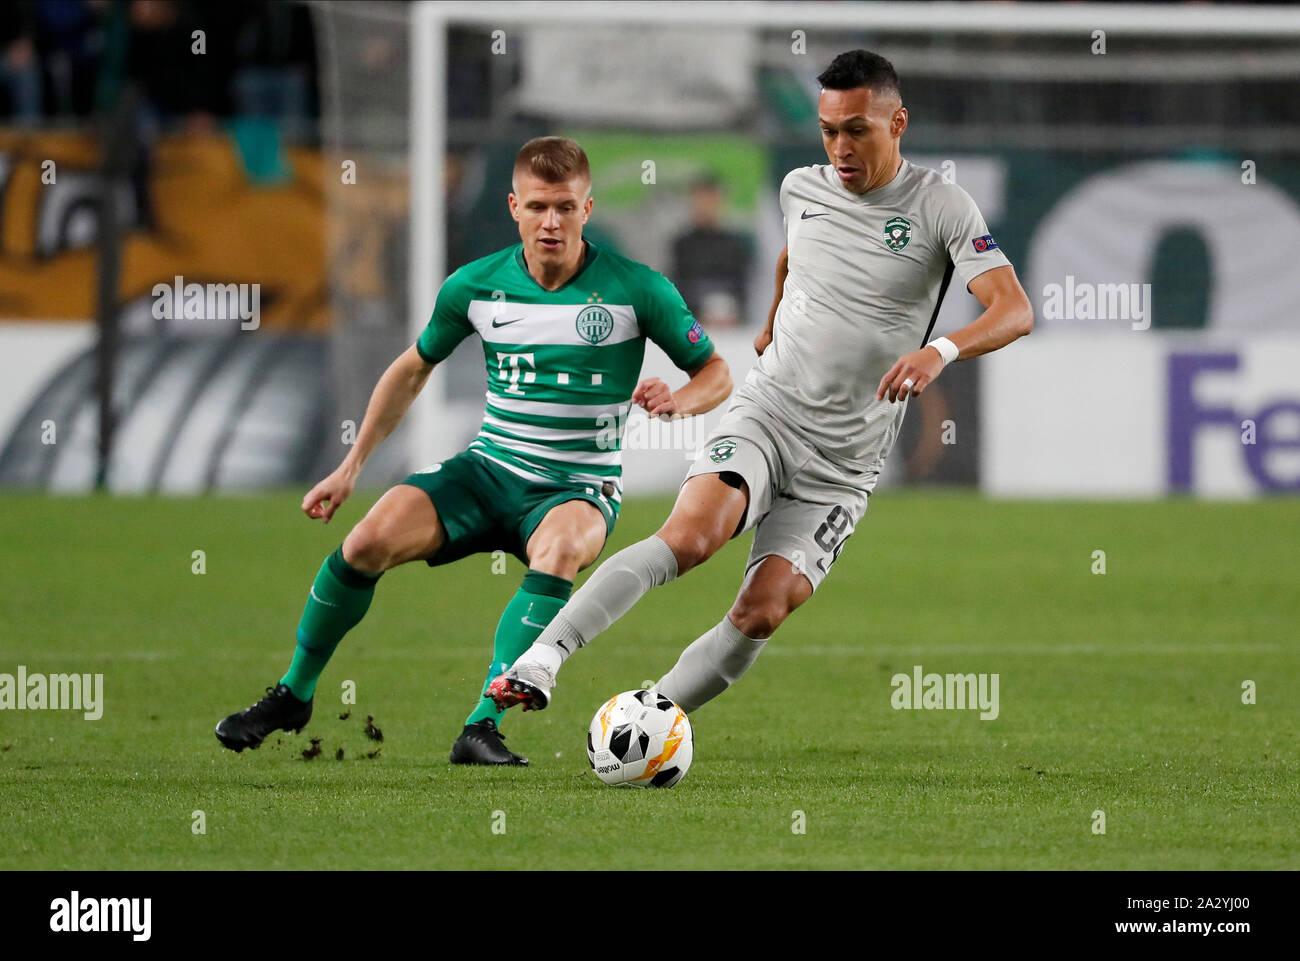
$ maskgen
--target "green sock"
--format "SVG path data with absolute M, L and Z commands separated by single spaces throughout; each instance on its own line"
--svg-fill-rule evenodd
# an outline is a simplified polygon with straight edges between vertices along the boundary
M 299 700 L 311 700 L 318 678 L 343 636 L 363 618 L 371 602 L 379 575 L 372 575 L 356 570 L 345 561 L 340 547 L 324 561 L 314 581 L 297 630 L 297 647 L 288 671 L 281 680 Z
M 484 694 L 493 680 L 509 668 L 516 658 L 529 648 L 546 626 L 565 604 L 572 590 L 572 581 L 529 569 L 519 589 L 504 610 L 495 634 L 493 660 L 483 687 Z M 478 704 L 466 721 L 466 725 L 490 718 L 498 723 L 505 712 L 498 710 L 490 698 L 482 695 Z

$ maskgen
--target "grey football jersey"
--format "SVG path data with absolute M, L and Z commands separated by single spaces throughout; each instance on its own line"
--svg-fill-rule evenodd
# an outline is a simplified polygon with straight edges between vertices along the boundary
M 967 284 L 986 270 L 1010 264 L 991 237 L 974 200 L 958 185 L 945 182 L 939 172 L 904 161 L 893 181 L 861 196 L 847 191 L 829 164 L 793 169 L 779 189 L 789 256 L 789 271 L 775 319 L 773 340 L 749 374 L 741 392 L 806 439 L 816 449 L 852 474 L 878 473 L 896 437 L 906 405 L 875 400 L 878 382 L 899 357 L 926 344 L 953 271 Z

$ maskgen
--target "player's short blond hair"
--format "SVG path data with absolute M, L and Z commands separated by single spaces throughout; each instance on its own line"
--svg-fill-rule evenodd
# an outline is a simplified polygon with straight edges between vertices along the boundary
M 544 136 L 529 140 L 519 149 L 514 166 L 514 174 L 526 169 L 537 177 L 548 183 L 563 183 L 578 176 L 590 184 L 590 165 L 586 154 L 577 142 L 571 139 L 557 136 Z

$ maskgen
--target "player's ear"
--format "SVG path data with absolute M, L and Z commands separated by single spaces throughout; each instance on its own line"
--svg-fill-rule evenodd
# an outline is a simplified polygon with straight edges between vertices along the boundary
M 583 221 L 584 225 L 588 220 L 594 206 L 594 199 L 589 193 L 583 205 L 584 214 Z
M 891 122 L 891 135 L 895 138 L 899 137 L 905 130 L 908 124 L 909 113 L 905 107 L 900 106 L 895 112 Z
M 512 192 L 508 194 L 508 206 L 513 219 L 517 222 L 519 220 L 518 207 L 518 199 L 516 194 Z

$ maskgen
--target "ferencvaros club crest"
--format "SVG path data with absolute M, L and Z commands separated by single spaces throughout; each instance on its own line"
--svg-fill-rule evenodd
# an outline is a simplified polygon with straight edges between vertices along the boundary
M 594 345 L 602 342 L 612 333 L 614 325 L 613 317 L 609 310 L 599 305 L 590 305 L 580 311 L 576 320 L 576 328 L 579 335 L 586 341 Z

